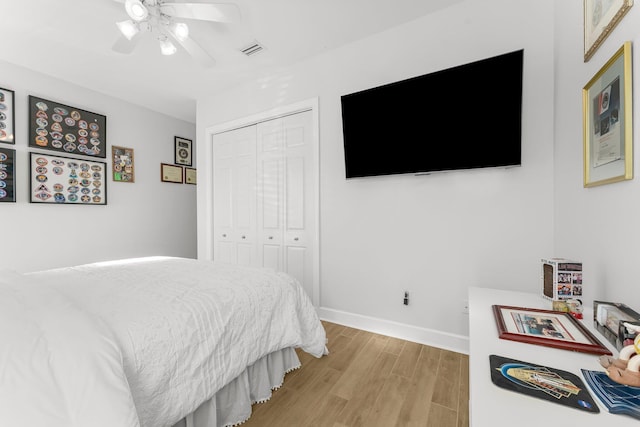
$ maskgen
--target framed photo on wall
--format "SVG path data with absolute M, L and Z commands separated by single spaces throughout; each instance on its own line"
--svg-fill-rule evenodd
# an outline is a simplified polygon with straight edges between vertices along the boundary
M 633 0 L 584 0 L 584 62 L 588 61 L 607 37 L 618 24 L 633 5 Z
M 195 168 L 184 167 L 185 173 L 185 177 L 184 182 L 187 184 L 191 184 L 196 185 L 197 183 L 197 172 Z
M 633 179 L 632 73 L 631 42 L 626 42 L 594 76 L 583 89 L 583 113 L 584 187 L 589 187 Z
M 164 182 L 178 183 L 183 184 L 183 167 L 164 163 L 161 163 L 161 181 Z
M 174 140 L 175 144 L 175 164 L 186 166 L 192 166 L 192 140 L 187 139 L 175 136 Z
M 497 305 L 493 305 L 493 310 L 499 334 L 499 338 L 573 351 L 603 355 L 608 355 L 612 354 L 601 342 L 578 321 L 572 317 L 570 313 L 529 308 Z
M 15 191 L 15 155 L 16 151 L 12 149 L 0 147 L 0 202 L 16 202 Z
M 116 182 L 127 182 L 134 183 L 135 181 L 134 166 L 134 150 L 130 148 L 116 146 L 112 146 L 112 179 Z
M 7 89 L 0 88 L 0 143 L 15 144 L 15 96 L 14 91 Z
M 106 179 L 107 167 L 106 163 L 30 152 L 30 203 L 37 203 L 103 205 L 107 205 Z
M 106 158 L 107 137 L 106 132 L 106 116 L 33 96 L 29 96 L 29 147 L 56 151 L 62 153 Z

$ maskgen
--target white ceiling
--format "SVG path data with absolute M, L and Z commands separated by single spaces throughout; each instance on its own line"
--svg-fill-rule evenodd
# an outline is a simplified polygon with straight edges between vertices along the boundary
M 183 51 L 169 57 L 160 55 L 157 41 L 147 33 L 131 55 L 113 52 L 112 47 L 120 34 L 114 22 L 128 19 L 123 4 L 114 0 L 0 0 L 0 38 L 3 42 L 0 51 L 0 59 L 62 79 L 191 122 L 195 122 L 196 98 L 213 93 L 258 73 L 266 68 L 287 65 L 382 31 L 451 5 L 463 0 L 226 0 L 219 1 L 238 4 L 243 19 L 233 25 L 194 20 L 188 21 L 193 39 L 215 58 L 217 64 L 208 70 L 202 67 Z M 255 41 L 264 46 L 265 50 L 251 57 L 244 56 L 239 50 Z M 0 82 L 10 88 L 12 82 Z

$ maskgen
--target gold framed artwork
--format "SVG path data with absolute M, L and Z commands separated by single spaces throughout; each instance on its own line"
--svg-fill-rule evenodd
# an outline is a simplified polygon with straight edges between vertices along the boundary
M 185 173 L 185 178 L 184 182 L 187 184 L 193 184 L 193 185 L 197 184 L 197 172 L 195 168 L 184 167 Z
M 127 182 L 134 183 L 135 181 L 134 166 L 134 150 L 130 148 L 116 146 L 112 146 L 112 175 L 113 181 L 120 182 Z
M 633 179 L 632 87 L 632 59 L 631 42 L 625 42 L 622 46 L 593 77 L 583 89 L 583 137 L 584 187 L 589 187 Z
M 164 163 L 161 163 L 161 181 L 164 182 L 178 183 L 183 184 L 183 167 Z
M 633 5 L 633 0 L 584 0 L 584 62 L 588 61 L 603 42 L 622 19 Z

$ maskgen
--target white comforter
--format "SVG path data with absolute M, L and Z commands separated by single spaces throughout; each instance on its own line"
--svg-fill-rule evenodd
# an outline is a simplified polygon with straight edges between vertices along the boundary
M 178 258 L 157 257 L 88 265 L 29 274 L 0 285 L 0 425 L 16 425 L 58 427 L 84 426 L 155 427 L 170 426 L 195 409 L 254 362 L 269 353 L 287 347 L 299 347 L 318 358 L 326 352 L 324 331 L 309 299 L 297 282 L 282 273 Z

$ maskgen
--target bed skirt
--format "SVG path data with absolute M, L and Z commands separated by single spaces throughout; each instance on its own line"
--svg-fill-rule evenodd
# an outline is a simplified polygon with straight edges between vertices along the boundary
M 231 382 L 216 393 L 213 398 L 204 402 L 194 411 L 172 427 L 224 427 L 235 426 L 243 423 L 251 416 L 252 404 L 266 401 L 270 399 L 273 391 L 282 385 L 285 374 L 300 367 L 300 362 L 294 348 L 287 348 L 268 355 L 260 359 L 254 364 L 250 366 Z

